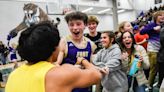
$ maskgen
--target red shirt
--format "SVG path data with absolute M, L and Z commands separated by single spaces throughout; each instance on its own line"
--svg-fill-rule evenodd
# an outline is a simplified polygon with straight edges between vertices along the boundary
M 136 43 L 141 42 L 145 39 L 148 39 L 149 37 L 147 34 L 141 35 L 139 31 L 138 33 L 136 33 L 134 37 L 136 42 Z M 143 47 L 147 50 L 147 43 L 149 42 L 146 42 L 140 45 L 144 46 Z

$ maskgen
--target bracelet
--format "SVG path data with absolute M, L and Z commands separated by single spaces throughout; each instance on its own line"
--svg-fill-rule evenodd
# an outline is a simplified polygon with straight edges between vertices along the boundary
M 81 65 L 84 60 L 87 60 L 84 58 L 82 58 L 81 61 L 77 61 L 76 63 L 77 65 Z
M 80 62 L 81 65 L 83 61 L 87 59 L 83 58 Z

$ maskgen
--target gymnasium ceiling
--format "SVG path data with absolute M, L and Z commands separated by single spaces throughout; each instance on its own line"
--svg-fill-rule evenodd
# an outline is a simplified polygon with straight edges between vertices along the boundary
M 74 10 L 72 11 L 76 10 L 84 12 L 88 14 L 108 14 L 106 15 L 111 14 L 109 15 L 113 14 L 112 9 L 113 9 L 113 5 L 112 0 L 0 0 L 3 1 L 8 1 L 25 2 L 30 2 L 28 1 L 33 2 L 42 3 L 46 3 L 46 8 L 49 14 L 54 14 L 58 15 L 63 14 L 63 11 L 67 11 Z M 133 10 L 134 9 L 123 8 L 119 7 L 121 6 L 120 0 L 113 0 L 118 2 L 116 2 L 118 8 L 117 11 L 117 13 L 120 13 Z M 131 0 L 127 0 L 125 1 L 129 1 Z M 54 11 L 55 10 L 57 11 Z

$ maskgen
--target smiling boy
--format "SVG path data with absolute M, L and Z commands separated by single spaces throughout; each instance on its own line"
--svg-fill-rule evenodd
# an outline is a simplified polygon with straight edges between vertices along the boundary
M 87 25 L 88 19 L 88 18 L 87 14 L 78 11 L 76 12 L 72 12 L 66 15 L 65 18 L 66 21 L 68 25 L 69 30 L 71 34 L 67 36 L 62 38 L 60 42 L 60 50 L 57 61 L 56 63 L 61 64 L 67 63 L 75 65 L 77 61 L 77 57 L 82 57 L 86 59 L 91 62 L 92 53 L 93 53 L 96 48 L 96 46 L 92 41 L 87 38 L 83 36 L 83 33 Z M 75 89 L 74 88 L 73 92 L 90 92 L 92 91 L 88 88 L 78 89 L 79 88 Z

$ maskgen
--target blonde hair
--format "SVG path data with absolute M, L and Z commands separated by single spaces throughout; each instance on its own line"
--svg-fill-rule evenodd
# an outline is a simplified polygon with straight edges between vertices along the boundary
M 98 26 L 99 22 L 96 16 L 89 16 L 88 19 L 88 23 L 91 22 L 96 22 Z
M 158 16 L 162 16 L 163 13 L 164 15 L 164 11 L 158 11 L 154 13 L 153 14 L 153 19 L 155 23 L 156 21 Z
M 126 23 L 128 23 L 128 21 L 124 21 L 120 23 L 118 27 L 118 31 L 117 29 L 118 32 L 122 32 L 122 30 L 123 30 Z
M 16 49 L 17 48 L 17 44 L 16 43 L 12 43 L 11 46 L 12 48 Z

